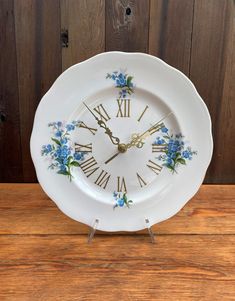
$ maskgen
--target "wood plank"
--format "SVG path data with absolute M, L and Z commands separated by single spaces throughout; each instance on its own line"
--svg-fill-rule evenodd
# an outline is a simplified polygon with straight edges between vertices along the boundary
M 23 164 L 24 182 L 36 182 L 36 174 L 32 162 L 29 149 L 29 143 L 33 122 L 35 110 L 42 96 L 44 95 L 61 72 L 61 57 L 60 34 L 60 5 L 59 0 L 45 0 L 41 1 L 21 0 L 17 0 L 14 4 L 15 21 L 18 76 L 19 88 L 20 118 L 22 146 L 22 158 Z
M 132 0 L 107 0 L 106 3 L 106 51 L 111 51 L 116 50 L 132 52 L 148 52 L 148 38 L 149 16 L 149 0 L 140 0 L 136 1 Z
M 157 245 L 150 244 L 148 236 L 98 236 L 91 245 L 86 245 L 84 236 L 66 236 L 32 236 L 28 237 L 22 236 L 0 236 L 0 263 L 1 279 L 0 296 L 1 300 L 27 301 L 38 300 L 107 300 L 219 300 L 234 300 L 235 288 L 235 265 L 234 261 L 235 249 L 235 237 L 231 235 L 198 235 L 194 236 L 182 235 L 163 235 L 158 237 Z
M 12 0 L 3 0 L 0 4 L 1 5 L 0 14 L 0 44 L 1 48 L 0 63 L 0 112 L 1 116 L 0 125 L 0 182 L 21 182 L 23 179 L 22 166 L 21 151 L 20 128 L 19 103 L 18 94 L 17 69 L 15 39 L 14 17 L 13 10 L 14 5 Z
M 234 42 L 230 41 L 234 39 L 234 1 L 207 0 L 209 1 L 197 0 L 195 3 L 191 60 L 190 77 L 195 84 L 197 89 L 208 106 L 212 119 L 214 139 L 214 153 L 213 160 L 208 171 L 206 179 L 206 183 L 234 183 L 235 164 L 233 158 L 235 154 L 235 148 L 230 139 L 234 138 L 234 90 L 232 83 L 234 76 Z
M 91 57 L 105 50 L 105 0 L 94 0 L 90 1 L 82 0 L 61 0 L 61 28 L 67 29 L 69 36 L 69 41 L 68 48 L 62 48 L 62 65 L 63 71 L 69 67 L 74 64 L 78 63 Z
M 0 184 L 0 234 L 80 234 L 88 232 L 88 227 L 72 220 L 63 214 L 45 194 L 38 184 Z M 158 234 L 235 234 L 235 185 L 203 185 L 199 191 L 191 201 L 176 215 L 170 219 L 154 226 L 153 229 Z M 147 233 L 145 231 L 140 231 L 139 234 Z
M 159 57 L 169 64 L 175 67 L 189 76 L 192 30 L 193 20 L 194 0 L 150 0 L 150 13 L 149 36 L 149 53 Z

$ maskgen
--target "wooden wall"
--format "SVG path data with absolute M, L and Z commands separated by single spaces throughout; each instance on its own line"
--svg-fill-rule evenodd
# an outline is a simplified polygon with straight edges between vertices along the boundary
M 29 141 L 35 110 L 41 98 L 61 72 L 71 65 L 84 60 L 100 52 L 115 50 L 146 52 L 157 56 L 184 72 L 193 82 L 209 108 L 212 117 L 214 142 L 215 146 L 213 160 L 208 171 L 205 182 L 210 183 L 235 183 L 235 21 L 235 5 L 233 0 L 48 0 L 0 0 L 0 158 L 0 182 L 35 182 L 36 178 L 29 151 Z M 62 47 L 60 35 L 62 29 L 67 29 L 69 34 L 68 47 Z

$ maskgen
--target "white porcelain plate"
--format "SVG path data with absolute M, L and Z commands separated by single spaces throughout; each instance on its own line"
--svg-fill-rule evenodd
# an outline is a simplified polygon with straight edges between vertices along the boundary
M 140 53 L 109 52 L 100 54 L 88 60 L 71 67 L 60 76 L 42 99 L 37 109 L 31 139 L 31 152 L 38 179 L 43 189 L 64 213 L 73 219 L 91 226 L 99 219 L 98 229 L 108 231 L 136 231 L 146 227 L 145 219 L 149 219 L 150 225 L 164 220 L 176 214 L 197 191 L 201 185 L 211 158 L 213 146 L 210 117 L 206 106 L 189 79 L 179 71 L 155 57 Z

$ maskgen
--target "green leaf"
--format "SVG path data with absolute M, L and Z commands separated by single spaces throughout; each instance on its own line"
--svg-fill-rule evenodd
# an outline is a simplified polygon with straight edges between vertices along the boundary
M 68 163 L 70 163 L 70 162 L 73 158 L 74 157 L 70 156 L 68 158 Z
M 70 173 L 66 171 L 59 170 L 57 173 L 59 174 L 66 175 L 70 175 Z
M 77 161 L 73 161 L 69 164 L 73 166 L 79 167 L 80 165 Z
M 61 145 L 60 141 L 54 138 L 52 138 L 50 139 L 56 143 L 56 144 L 61 146 Z
M 186 163 L 185 159 L 181 158 L 178 158 L 177 161 L 178 162 L 184 165 L 186 165 Z
M 132 76 L 128 76 L 127 79 L 127 86 L 129 86 L 133 78 Z
M 165 136 L 164 134 L 163 138 L 168 139 L 169 139 L 169 136 Z

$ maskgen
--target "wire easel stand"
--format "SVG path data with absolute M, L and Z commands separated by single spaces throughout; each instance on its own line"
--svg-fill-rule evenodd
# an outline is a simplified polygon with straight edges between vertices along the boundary
M 93 224 L 91 228 L 90 226 L 90 230 L 88 234 L 88 238 L 87 241 L 89 245 L 92 242 L 96 231 L 99 223 L 99 219 L 95 219 L 94 223 Z M 148 218 L 145 218 L 145 221 L 146 227 L 148 231 L 151 241 L 151 243 L 155 243 L 155 237 Z

